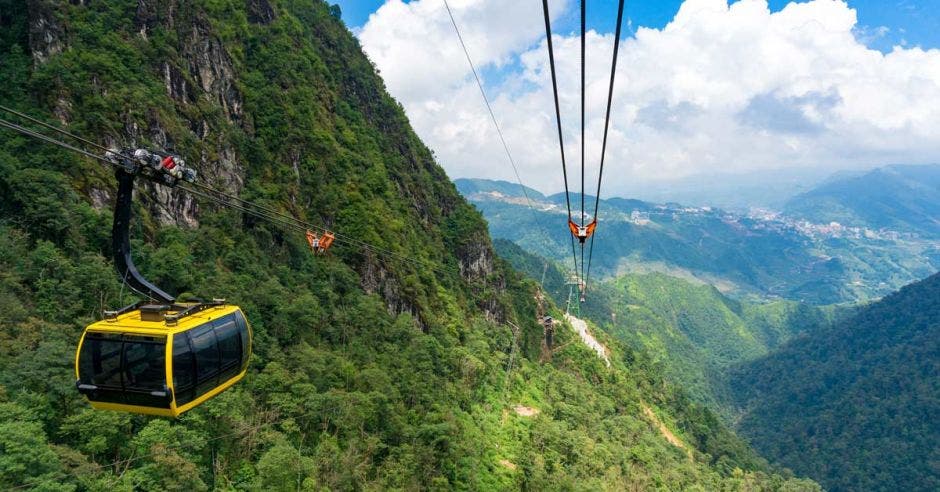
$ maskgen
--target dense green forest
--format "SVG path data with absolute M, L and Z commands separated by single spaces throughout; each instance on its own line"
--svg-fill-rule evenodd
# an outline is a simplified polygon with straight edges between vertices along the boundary
M 101 163 L 3 131 L 0 141 L 0 488 L 11 490 L 376 490 L 380 489 L 673 490 L 819 490 L 815 483 L 775 472 L 710 412 L 664 378 L 652 358 L 594 330 L 610 350 L 610 369 L 563 324 L 556 331 L 556 351 L 546 355 L 536 314 L 535 287 L 495 256 L 482 216 L 462 199 L 413 130 L 333 6 L 317 0 L 94 1 L 0 0 L 0 101 L 107 145 L 173 149 L 196 167 L 202 181 L 414 259 L 409 262 L 339 242 L 327 256 L 313 257 L 300 236 L 172 190 L 140 184 L 133 232 L 137 266 L 161 287 L 184 296 L 223 297 L 245 309 L 254 329 L 254 354 L 245 381 L 177 420 L 91 410 L 75 390 L 73 359 L 79 333 L 104 310 L 133 301 L 114 274 L 108 252 L 114 179 Z
M 940 274 L 905 288 L 832 327 L 796 339 L 765 358 L 743 365 L 733 372 L 735 395 L 743 412 L 739 427 L 765 455 L 803 474 L 817 478 L 828 490 L 914 490 L 933 491 L 940 489 L 940 376 Z

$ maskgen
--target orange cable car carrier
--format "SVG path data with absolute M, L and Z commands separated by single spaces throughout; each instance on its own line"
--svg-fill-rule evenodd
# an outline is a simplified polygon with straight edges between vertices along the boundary
M 112 230 L 112 250 L 116 269 L 123 280 L 131 289 L 148 299 L 114 311 L 106 311 L 104 319 L 86 327 L 77 348 L 75 365 L 77 390 L 88 399 L 94 408 L 175 417 L 201 404 L 235 384 L 245 375 L 251 352 L 252 333 L 241 309 L 222 300 L 181 303 L 145 279 L 138 271 L 132 260 L 129 236 L 134 181 L 138 176 L 172 188 L 181 181 L 194 182 L 196 174 L 178 157 L 138 149 L 134 153 L 110 151 L 107 158 L 115 164 L 118 187 Z
M 596 218 L 584 226 L 580 226 L 569 218 L 568 226 L 572 234 L 578 239 L 581 244 L 584 244 L 586 240 L 592 236 L 596 228 L 597 224 Z
M 327 231 L 321 236 L 319 238 L 315 232 L 308 230 L 306 232 L 306 239 L 312 251 L 316 254 L 324 254 L 330 247 L 334 241 L 336 236 L 331 232 Z

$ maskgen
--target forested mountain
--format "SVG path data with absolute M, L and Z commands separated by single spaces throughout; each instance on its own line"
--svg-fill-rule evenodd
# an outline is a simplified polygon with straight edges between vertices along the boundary
M 909 232 L 935 239 L 940 237 L 940 165 L 895 165 L 877 169 L 860 175 L 837 175 L 808 192 L 798 195 L 787 202 L 785 212 L 791 215 L 817 222 L 837 222 L 844 225 Z
M 853 311 L 847 307 L 818 307 L 792 301 L 754 302 L 730 299 L 714 287 L 658 273 L 628 274 L 612 280 L 592 283 L 588 297 L 589 301 L 579 306 L 581 314 L 592 321 L 612 336 L 649 355 L 668 378 L 681 384 L 694 400 L 708 405 L 732 420 L 733 402 L 727 388 L 735 382 L 728 377 L 728 370 L 743 362 L 765 356 L 791 338 L 828 325 Z M 543 282 L 545 291 L 563 306 L 568 296 L 564 276 L 555 264 L 524 251 L 510 241 L 498 240 L 494 243 L 498 253 L 518 269 Z
M 169 490 L 588 489 L 817 490 L 815 483 L 779 476 L 709 412 L 665 380 L 647 356 L 596 333 L 609 350 L 610 369 L 564 325 L 557 327 L 555 352 L 543 350 L 543 329 L 536 319 L 535 286 L 495 257 L 483 218 L 458 193 L 418 137 L 333 7 L 319 0 L 97 1 L 0 0 L 0 102 L 107 145 L 173 149 L 197 169 L 201 181 L 376 246 L 371 248 L 339 241 L 326 256 L 312 256 L 301 235 L 174 190 L 140 184 L 133 232 L 137 266 L 161 287 L 184 296 L 223 297 L 243 308 L 254 328 L 254 354 L 244 381 L 177 420 L 91 410 L 75 389 L 73 360 L 80 331 L 104 310 L 133 301 L 116 277 L 108 254 L 115 185 L 112 173 L 99 162 L 2 130 L 0 141 L 0 488 L 18 490 Z
M 808 336 L 797 338 L 769 356 L 738 368 L 733 375 L 735 395 L 743 412 L 739 427 L 765 455 L 801 473 L 817 478 L 828 490 L 879 490 L 934 491 L 940 489 L 940 361 L 940 274 L 905 288 L 828 329 L 811 332 Z
M 930 239 L 899 237 L 890 233 L 831 227 L 827 224 L 808 224 L 768 212 L 741 215 L 707 207 L 687 207 L 676 204 L 656 204 L 619 198 L 601 200 L 592 269 L 597 278 L 613 277 L 627 273 L 658 272 L 711 284 L 736 297 L 780 298 L 822 305 L 876 298 L 940 269 L 940 243 Z M 517 185 L 481 180 L 457 180 L 458 189 L 485 215 L 493 237 L 511 240 L 529 251 L 554 260 L 570 262 L 570 246 L 565 235 L 565 202 L 563 194 L 542 198 L 530 193 L 535 211 L 530 210 Z

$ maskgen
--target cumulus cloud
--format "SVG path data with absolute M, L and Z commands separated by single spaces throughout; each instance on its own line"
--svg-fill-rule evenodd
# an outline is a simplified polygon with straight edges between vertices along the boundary
M 861 167 L 892 163 L 940 162 L 940 50 L 898 47 L 886 54 L 866 47 L 854 10 L 841 0 L 818 0 L 791 4 L 772 14 L 765 0 L 686 0 L 672 21 L 662 29 L 642 28 L 621 43 L 605 181 L 607 193 L 623 193 L 638 183 L 679 178 L 700 173 L 749 171 L 796 166 Z M 363 46 L 382 73 L 392 94 L 403 104 L 415 128 L 453 177 L 513 178 L 441 0 L 391 1 L 377 11 L 359 33 Z M 451 4 L 474 60 L 486 73 L 488 93 L 526 183 L 547 191 L 559 191 L 562 185 L 547 56 L 539 1 L 505 2 L 494 0 L 451 0 Z M 585 140 L 588 190 L 596 176 L 614 35 L 590 31 L 587 38 L 587 136 Z M 572 188 L 580 187 L 579 38 L 573 33 L 560 33 L 554 40 Z M 574 7 L 573 2 L 558 0 L 551 7 L 559 15 Z

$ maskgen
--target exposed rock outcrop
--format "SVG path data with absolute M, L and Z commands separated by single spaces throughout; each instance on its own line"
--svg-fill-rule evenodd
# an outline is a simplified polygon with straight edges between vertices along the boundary
M 32 0 L 27 3 L 29 19 L 29 48 L 35 63 L 44 63 L 52 56 L 61 52 L 65 46 L 65 31 L 57 20 L 54 1 L 42 0 Z

